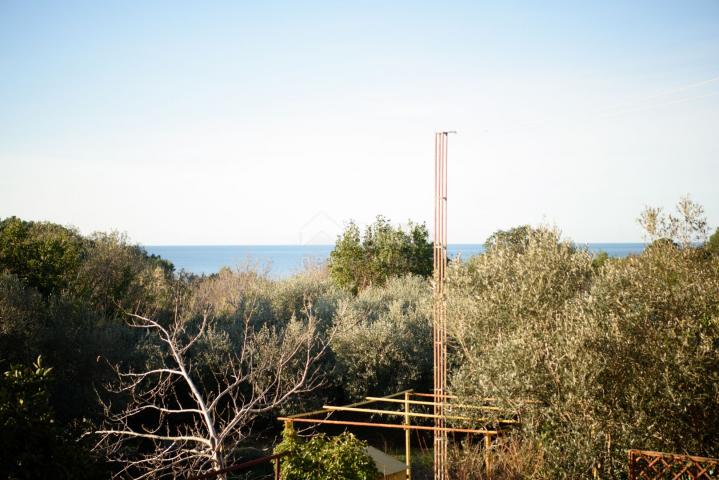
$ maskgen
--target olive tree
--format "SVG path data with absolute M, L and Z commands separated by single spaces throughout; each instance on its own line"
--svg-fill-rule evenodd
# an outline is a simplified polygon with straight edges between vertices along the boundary
M 484 255 L 451 265 L 448 280 L 448 317 L 452 342 L 460 356 L 452 376 L 451 387 L 464 398 L 497 397 L 500 406 L 519 413 L 521 424 L 511 436 L 540 447 L 543 465 L 535 475 L 545 478 L 620 478 L 626 473 L 626 449 L 635 448 L 691 453 L 708 456 L 719 455 L 719 415 L 716 408 L 719 385 L 719 259 L 694 244 L 706 227 L 699 208 L 682 201 L 678 210 L 687 214 L 679 220 L 663 220 L 660 214 L 654 224 L 679 225 L 661 232 L 661 236 L 640 255 L 608 260 L 597 266 L 588 252 L 562 240 L 557 232 L 544 228 L 526 230 L 524 235 L 502 235 Z M 640 223 L 652 217 L 645 212 Z
M 638 222 L 643 229 L 647 238 L 651 241 L 666 239 L 676 242 L 683 247 L 687 247 L 694 243 L 700 243 L 705 241 L 708 234 L 707 223 L 703 207 L 695 202 L 687 195 L 679 200 L 675 208 L 677 214 L 664 214 L 662 207 L 647 207 L 640 215 Z
M 428 280 L 416 276 L 389 279 L 385 286 L 367 288 L 354 297 L 344 300 L 338 308 L 335 320 L 337 330 L 332 347 L 336 362 L 338 379 L 346 395 L 352 399 L 371 394 L 389 394 L 405 388 L 427 389 L 431 387 L 432 370 L 431 289 Z
M 651 246 L 640 256 L 609 263 L 597 278 L 591 290 L 574 314 L 573 322 L 587 322 L 593 326 L 584 343 L 584 354 L 592 371 L 583 372 L 588 383 L 586 403 L 597 428 L 612 439 L 612 460 L 616 471 L 623 470 L 624 450 L 631 448 L 690 453 L 707 456 L 719 456 L 719 414 L 716 407 L 719 394 L 719 259 L 694 248 L 682 249 L 670 243 L 661 242 Z

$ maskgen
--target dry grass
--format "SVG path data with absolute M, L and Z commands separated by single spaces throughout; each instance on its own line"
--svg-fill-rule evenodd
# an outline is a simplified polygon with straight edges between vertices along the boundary
M 541 478 L 540 474 L 543 464 L 543 451 L 536 442 L 515 437 L 507 437 L 494 442 L 489 451 L 489 459 L 491 467 L 491 479 L 498 480 L 533 479 Z M 458 480 L 478 480 L 487 478 L 485 461 L 487 453 L 481 441 L 465 442 L 451 446 L 449 450 L 449 462 L 450 478 Z

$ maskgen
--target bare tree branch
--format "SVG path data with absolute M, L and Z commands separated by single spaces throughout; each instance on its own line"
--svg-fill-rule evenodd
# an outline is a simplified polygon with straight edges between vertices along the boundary
M 210 308 L 204 308 L 199 316 L 184 318 L 179 299 L 175 304 L 175 317 L 167 327 L 154 319 L 135 313 L 128 314 L 128 326 L 147 331 L 161 351 L 151 359 L 152 366 L 143 371 L 124 371 L 117 365 L 111 365 L 116 375 L 115 383 L 107 387 L 108 391 L 118 394 L 126 401 L 125 407 L 117 412 L 110 403 L 104 403 L 106 427 L 95 432 L 100 438 L 97 448 L 102 448 L 122 466 L 115 478 L 171 478 L 181 474 L 223 469 L 232 458 L 232 447 L 246 437 L 256 416 L 272 411 L 296 394 L 313 390 L 322 383 L 319 361 L 326 351 L 330 337 L 321 339 L 317 332 L 317 323 L 309 303 L 303 311 L 301 320 L 294 316 L 282 328 L 254 325 L 251 318 L 257 309 L 256 298 L 243 299 L 247 307 L 240 319 L 240 337 L 229 351 L 221 350 L 218 358 L 204 363 L 199 352 L 215 352 L 213 342 L 218 327 L 214 324 Z M 140 450 L 138 442 L 149 442 L 155 447 L 147 454 L 147 444 Z

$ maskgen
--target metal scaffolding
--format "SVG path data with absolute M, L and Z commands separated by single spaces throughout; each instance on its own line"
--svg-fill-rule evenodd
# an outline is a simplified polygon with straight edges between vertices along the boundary
M 364 400 L 348 405 L 342 406 L 324 405 L 322 409 L 279 418 L 287 425 L 294 426 L 295 423 L 322 424 L 390 429 L 400 429 L 405 431 L 405 452 L 406 478 L 411 480 L 411 451 L 410 434 L 412 430 L 434 432 L 435 437 L 439 431 L 446 439 L 447 433 L 456 433 L 482 435 L 485 439 L 485 470 L 491 473 L 491 458 L 488 450 L 493 439 L 518 423 L 516 415 L 501 408 L 490 405 L 468 405 L 456 403 L 460 400 L 456 396 L 445 395 L 441 402 L 421 400 L 423 398 L 436 398 L 435 394 L 416 393 L 412 390 L 405 390 L 382 397 L 366 396 Z M 436 413 L 439 404 L 444 405 L 447 409 L 485 411 L 497 413 L 499 411 L 505 412 L 509 418 L 504 419 L 470 415 L 451 415 L 442 417 L 453 420 L 464 420 L 469 424 L 480 423 L 492 425 L 492 428 L 474 428 L 422 425 L 414 424 L 412 420 L 419 421 L 426 419 L 438 419 L 437 415 L 415 411 L 433 406 Z M 403 418 L 401 423 L 382 423 L 369 421 L 341 420 L 330 419 L 331 414 L 341 412 L 351 412 L 359 414 L 384 415 Z M 394 411 L 371 404 L 386 404 L 404 407 Z M 325 418 L 315 418 L 323 414 Z M 487 402 L 494 399 L 482 399 Z M 446 462 L 444 466 L 446 479 Z

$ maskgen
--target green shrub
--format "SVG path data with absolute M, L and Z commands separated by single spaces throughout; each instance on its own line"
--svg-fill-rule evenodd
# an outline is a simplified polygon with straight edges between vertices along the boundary
M 332 280 L 340 287 L 348 289 L 354 293 L 373 285 L 383 285 L 389 278 L 409 274 L 428 276 L 432 275 L 433 261 L 433 245 L 429 240 L 429 234 L 425 226 L 410 222 L 406 231 L 400 227 L 395 228 L 383 216 L 378 216 L 375 223 L 366 228 L 364 235 L 360 235 L 359 227 L 352 221 L 338 238 L 334 249 L 330 254 L 329 269 Z
M 288 453 L 281 461 L 281 480 L 377 480 L 380 475 L 372 459 L 366 451 L 366 444 L 356 438 L 353 434 L 346 432 L 334 437 L 327 437 L 323 435 L 314 436 L 309 441 L 304 441 L 299 437 L 291 426 L 286 425 L 283 435 L 283 441 L 275 448 L 275 453 Z
M 68 285 L 70 280 L 78 270 L 86 254 L 87 244 L 76 230 L 45 222 L 36 222 L 24 221 L 16 217 L 11 217 L 0 221 L 0 271 L 6 270 L 14 274 L 29 286 L 34 287 L 45 296 L 61 293 Z

